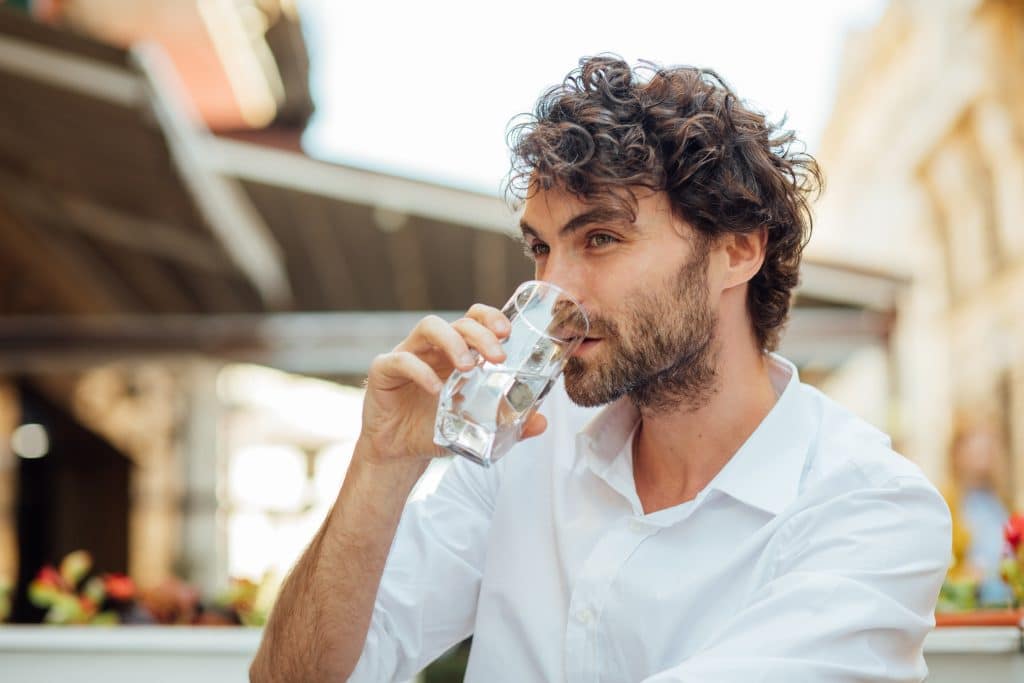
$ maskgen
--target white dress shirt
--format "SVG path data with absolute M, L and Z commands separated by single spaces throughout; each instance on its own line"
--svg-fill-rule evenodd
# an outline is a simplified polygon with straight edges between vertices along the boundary
M 521 443 L 489 470 L 457 457 L 433 494 L 406 506 L 384 573 L 363 654 L 350 681 L 407 680 L 465 636 L 474 635 L 466 681 L 481 683 L 550 681 L 621 683 L 628 681 L 714 683 L 886 682 L 922 681 L 927 673 L 921 645 L 934 623 L 933 610 L 951 555 L 951 517 L 946 503 L 916 465 L 891 450 L 889 438 L 800 380 L 794 365 L 772 354 L 771 369 L 778 402 L 747 441 L 695 499 L 645 515 L 634 486 L 631 448 L 639 414 L 627 398 L 590 411 L 573 406 L 559 384 L 543 407 L 550 426 L 544 435 Z

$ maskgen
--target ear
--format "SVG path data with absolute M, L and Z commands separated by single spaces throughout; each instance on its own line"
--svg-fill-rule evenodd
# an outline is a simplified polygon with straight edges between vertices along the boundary
M 744 233 L 728 233 L 722 237 L 724 242 L 723 246 L 726 257 L 726 271 L 722 289 L 732 288 L 750 281 L 759 271 L 765 259 L 767 240 L 767 227 L 762 227 L 750 232 Z

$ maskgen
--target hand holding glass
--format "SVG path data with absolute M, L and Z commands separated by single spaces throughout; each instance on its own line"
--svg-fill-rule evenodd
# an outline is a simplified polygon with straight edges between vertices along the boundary
M 589 322 L 583 308 L 569 295 L 553 284 L 540 281 L 527 281 L 520 285 L 501 311 L 511 322 L 511 333 L 502 343 L 507 358 L 503 363 L 495 364 L 480 358 L 473 368 L 465 372 L 453 371 L 441 392 L 435 424 L 434 443 L 486 467 L 506 453 L 521 437 L 524 424 L 539 405 L 561 373 L 569 358 L 589 332 Z

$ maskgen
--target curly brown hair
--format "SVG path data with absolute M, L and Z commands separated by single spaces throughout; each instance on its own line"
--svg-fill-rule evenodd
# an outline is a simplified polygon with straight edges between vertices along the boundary
M 636 188 L 667 192 L 675 212 L 711 243 L 725 233 L 768 229 L 765 261 L 748 286 L 747 307 L 760 348 L 774 351 L 789 311 L 793 290 L 798 283 L 801 254 L 811 234 L 810 196 L 821 190 L 822 180 L 817 163 L 798 143 L 795 133 L 744 104 L 715 71 L 687 66 L 664 68 L 644 61 L 636 70 L 616 55 L 581 58 L 579 67 L 540 97 L 534 111 L 508 131 L 513 164 L 506 190 L 513 203 L 523 201 L 530 191 L 558 186 L 589 202 L 604 203 L 636 220 Z

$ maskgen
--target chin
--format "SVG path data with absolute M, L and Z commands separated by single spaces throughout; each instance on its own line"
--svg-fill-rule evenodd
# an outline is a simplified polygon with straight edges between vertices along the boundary
M 602 387 L 596 387 L 587 379 L 593 379 L 585 369 L 578 374 L 565 376 L 565 390 L 571 401 L 575 404 L 582 407 L 596 407 L 608 404 L 620 397 L 623 393 L 622 391 L 610 396 L 608 391 L 601 391 Z

